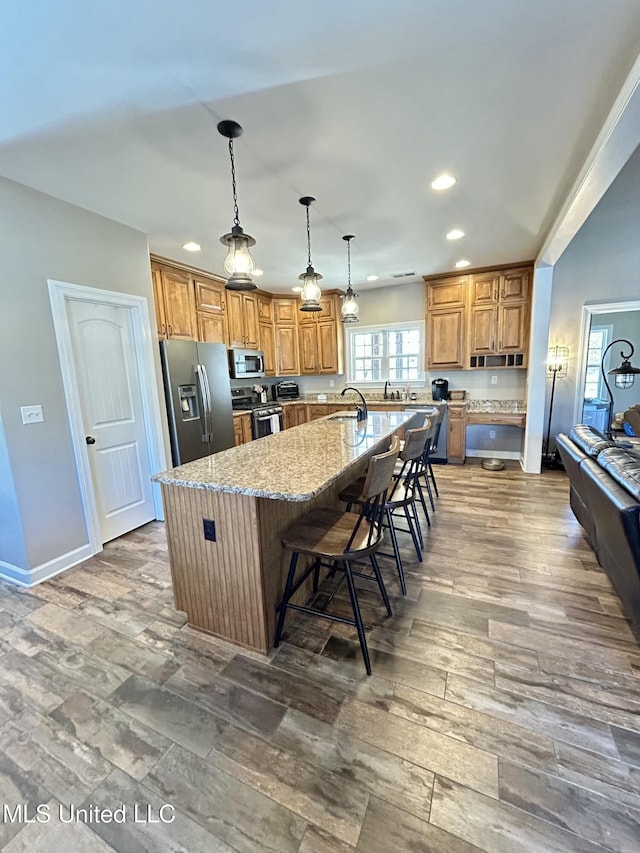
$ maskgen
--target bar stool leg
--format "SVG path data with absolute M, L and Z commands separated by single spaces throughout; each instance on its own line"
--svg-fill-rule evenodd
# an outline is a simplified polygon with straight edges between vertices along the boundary
M 390 532 L 394 554 L 400 582 L 402 595 L 406 595 L 406 586 L 402 562 L 398 545 L 396 533 L 390 509 L 386 507 L 385 512 L 387 520 L 387 525 Z
M 370 559 L 378 584 L 382 598 L 386 608 L 388 617 L 392 615 L 392 612 L 387 592 L 381 574 L 378 562 L 375 554 L 371 554 Z
M 348 560 L 344 560 L 345 573 L 348 587 L 361 649 L 367 674 L 371 676 L 371 668 L 364 627 L 362 620 L 350 563 Z
M 319 557 L 315 561 L 314 565 L 313 580 L 313 591 L 315 594 L 318 590 L 319 581 L 320 565 L 321 561 Z
M 404 509 L 405 516 L 407 520 L 409 532 L 410 532 L 416 552 L 417 558 L 419 562 L 422 562 L 422 556 L 420 544 L 418 537 L 414 528 L 414 524 L 410 514 L 406 505 Z
M 424 495 L 424 491 L 420 482 L 419 478 L 416 478 L 416 484 L 419 496 L 425 517 L 428 527 L 431 527 L 430 515 L 429 514 Z
M 281 639 L 287 608 L 292 588 L 299 556 L 298 552 L 294 552 L 291 559 L 289 571 L 285 585 L 285 588 L 282 600 L 279 606 L 279 614 L 274 645 L 277 648 Z

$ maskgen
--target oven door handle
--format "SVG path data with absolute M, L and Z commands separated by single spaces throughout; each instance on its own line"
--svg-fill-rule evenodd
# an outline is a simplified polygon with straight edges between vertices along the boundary
M 258 422 L 270 421 L 272 417 L 280 417 L 282 413 L 276 412 L 275 411 L 272 415 L 260 416 L 259 417 L 255 416 L 254 415 L 254 419 L 257 423 Z
M 197 364 L 195 368 L 203 404 L 203 412 L 204 428 L 202 436 L 203 443 L 207 443 L 211 441 L 210 420 L 211 408 L 207 376 L 205 366 L 201 364 Z

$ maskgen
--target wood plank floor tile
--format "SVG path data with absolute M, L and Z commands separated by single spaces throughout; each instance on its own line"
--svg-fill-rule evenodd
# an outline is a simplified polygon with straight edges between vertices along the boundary
M 506 721 L 515 723 L 543 735 L 578 745 L 617 759 L 618 754 L 609 726 L 602 722 L 593 720 L 589 717 L 524 695 L 520 693 L 492 687 L 481 683 L 450 674 L 447 682 L 446 699 Z
M 2 847 L 3 853 L 34 853 L 34 851 L 69 851 L 73 853 L 84 851 L 91 851 L 91 853 L 111 853 L 116 849 L 105 842 L 87 825 L 79 822 L 67 824 L 61 823 L 58 819 L 60 804 L 52 799 L 47 805 L 49 809 L 50 822 L 28 824 L 7 844 Z M 65 817 L 68 810 L 63 806 Z
M 283 853 L 294 853 L 298 850 L 307 823 L 294 813 L 195 755 L 178 746 L 173 746 L 167 755 L 160 760 L 145 780 L 147 786 L 169 802 L 175 803 L 181 810 L 211 833 L 236 850 L 254 853 L 259 850 L 271 850 Z
M 434 774 L 419 765 L 351 736 L 344 731 L 320 722 L 298 711 L 289 710 L 270 741 L 300 756 L 309 763 L 329 770 L 350 784 L 424 820 L 429 818 Z
M 562 829 L 567 830 L 600 846 L 624 853 L 637 853 L 640 836 L 640 811 L 544 773 L 500 759 L 500 799 L 530 814 L 541 818 Z
M 77 645 L 87 645 L 103 634 L 104 627 L 76 612 L 72 612 L 52 603 L 48 603 L 29 614 L 28 621 L 49 631 L 53 634 Z
M 611 727 L 614 740 L 618 749 L 621 759 L 628 764 L 640 769 L 640 727 L 633 731 L 613 725 Z
M 453 835 L 475 844 L 488 853 L 549 853 L 603 853 L 605 848 L 501 801 L 486 796 L 449 780 L 437 777 L 435 781 L 430 822 Z
M 635 809 L 640 809 L 640 768 L 633 767 L 623 761 L 609 758 L 571 744 L 555 741 L 557 760 L 556 774 L 561 778 L 613 800 L 630 806 Z
M 538 663 L 538 656 L 536 652 L 514 646 L 487 638 L 482 637 L 432 625 L 419 619 L 414 619 L 410 635 L 417 638 L 425 656 L 431 653 L 434 645 L 441 647 L 450 652 L 462 652 L 466 655 L 477 656 L 494 662 L 498 660 L 511 663 L 517 666 L 536 667 Z
M 418 764 L 424 768 L 444 775 L 492 796 L 497 796 L 497 758 L 484 751 L 412 722 L 352 700 L 346 700 L 343 706 L 336 725 L 353 737 L 357 737 L 372 745 L 390 752 L 397 756 Z

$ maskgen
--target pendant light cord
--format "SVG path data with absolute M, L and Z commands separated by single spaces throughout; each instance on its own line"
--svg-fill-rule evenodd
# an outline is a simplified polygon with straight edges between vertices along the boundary
M 308 266 L 311 267 L 312 265 L 311 259 L 310 236 L 310 224 L 309 205 L 306 208 L 306 221 L 307 233 L 308 255 Z
M 231 165 L 232 187 L 234 207 L 234 225 L 240 227 L 238 204 L 237 201 L 236 180 L 235 163 L 233 145 L 233 140 L 231 137 L 228 142 Z

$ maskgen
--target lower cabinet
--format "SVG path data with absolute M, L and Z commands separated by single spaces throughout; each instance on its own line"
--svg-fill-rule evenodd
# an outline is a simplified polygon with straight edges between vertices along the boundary
M 234 423 L 235 445 L 237 446 L 252 441 L 251 417 L 250 414 L 239 414 L 233 416 Z
M 466 452 L 466 406 L 460 406 L 456 407 L 449 405 L 448 412 L 447 458 L 449 463 L 464 463 Z
M 286 429 L 303 424 L 307 422 L 307 405 L 304 403 L 293 403 L 283 406 L 283 410 L 284 428 Z

